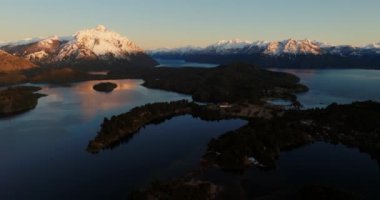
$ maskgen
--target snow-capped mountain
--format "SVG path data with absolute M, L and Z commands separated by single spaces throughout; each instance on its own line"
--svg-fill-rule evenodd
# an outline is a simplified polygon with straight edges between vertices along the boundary
M 189 45 L 189 46 L 182 47 L 176 48 L 161 48 L 150 50 L 145 51 L 149 54 L 153 54 L 166 53 L 171 54 L 169 53 L 180 54 L 190 54 L 194 52 L 197 52 L 203 49 L 204 48 Z
M 308 40 L 298 40 L 288 39 L 290 40 L 286 40 L 278 42 L 272 42 L 268 43 L 265 49 L 264 54 L 271 55 L 292 54 L 309 54 L 318 55 L 324 53 L 322 52 L 322 48 L 319 44 L 321 43 L 317 42 Z
M 100 25 L 93 29 L 83 30 L 78 32 L 74 35 L 72 40 L 63 45 L 54 60 L 60 61 L 70 59 L 79 59 L 98 58 L 103 60 L 108 59 L 111 57 L 118 59 L 127 59 L 130 54 L 142 53 L 143 51 L 127 38 L 122 36 L 118 33 L 107 30 L 107 28 L 101 25 Z
M 88 29 L 79 31 L 72 36 L 61 37 L 55 36 L 47 38 L 38 38 L 3 44 L 0 48 L 16 56 L 23 57 L 39 65 L 77 66 L 79 67 L 84 66 L 88 67 L 96 65 L 100 67 L 115 66 L 122 66 L 139 65 L 143 67 L 151 67 L 157 64 L 155 61 L 145 54 L 143 50 L 127 38 L 115 32 L 108 30 L 104 25 L 99 25 L 92 29 Z
M 290 39 L 279 41 L 259 41 L 253 42 L 236 39 L 234 40 L 223 40 L 202 48 L 182 48 L 166 49 L 162 50 L 158 49 L 149 51 L 150 55 L 156 58 L 165 59 L 182 59 L 197 62 L 206 62 L 223 64 L 227 62 L 231 62 L 240 61 L 253 63 L 261 66 L 276 67 L 293 67 L 310 65 L 311 67 L 320 66 L 328 67 L 335 66 L 352 66 L 363 67 L 359 65 L 362 65 L 369 68 L 380 66 L 380 43 L 363 46 L 339 45 L 332 45 L 317 41 L 307 40 L 298 40 Z
M 12 43 L 9 43 L 0 48 L 16 56 L 22 57 L 27 59 L 34 63 L 38 63 L 39 64 L 43 63 L 50 62 L 52 56 L 56 53 L 58 48 L 64 43 L 67 42 L 56 36 L 52 36 L 52 37 L 41 39 L 42 38 L 36 39 L 32 39 L 24 40 Z
M 240 49 L 253 44 L 253 42 L 249 41 L 244 41 L 239 39 L 236 39 L 232 40 L 222 40 L 217 42 L 217 43 L 209 45 L 209 46 L 206 48 L 210 50 L 213 49 L 217 51 L 222 52 L 223 50 Z
M 247 54 L 254 53 L 258 53 L 271 56 L 292 55 L 321 55 L 325 54 L 348 55 L 361 55 L 364 49 L 367 54 L 369 49 L 373 53 L 377 53 L 380 48 L 380 43 L 376 43 L 360 47 L 346 45 L 334 46 L 336 45 L 331 45 L 317 41 L 307 40 L 309 39 L 301 40 L 288 39 L 281 41 L 274 41 L 270 42 L 266 41 L 259 41 L 253 42 L 236 39 L 234 40 L 223 40 L 202 48 L 201 47 L 193 48 L 186 47 L 182 48 L 164 49 L 159 49 L 148 51 L 152 55 L 156 55 L 161 53 L 174 54 L 183 54 L 206 53 L 218 54 L 241 53 Z

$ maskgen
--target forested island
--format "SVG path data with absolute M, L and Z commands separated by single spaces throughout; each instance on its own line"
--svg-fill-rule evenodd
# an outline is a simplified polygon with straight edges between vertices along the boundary
M 150 104 L 133 109 L 127 113 L 111 117 L 111 119 L 105 118 L 102 124 L 101 129 L 96 138 L 90 142 L 87 149 L 89 152 L 96 153 L 105 148 L 108 148 L 126 138 L 130 137 L 142 127 L 152 122 L 184 114 L 189 114 L 206 118 L 212 115 L 217 119 L 226 118 L 248 118 L 256 115 L 271 115 L 260 110 L 267 100 L 273 98 L 279 98 L 292 100 L 294 106 L 300 105 L 294 93 L 307 91 L 307 87 L 299 83 L 300 79 L 293 75 L 286 73 L 264 70 L 248 64 L 236 63 L 237 64 L 226 65 L 213 68 L 157 68 L 141 70 L 133 69 L 126 71 L 114 71 L 107 74 L 108 78 L 141 78 L 145 81 L 143 85 L 149 88 L 154 88 L 177 92 L 191 95 L 194 100 L 201 102 L 213 103 L 207 106 L 200 106 L 197 104 L 184 101 L 165 103 Z M 220 109 L 219 103 L 229 104 L 230 109 Z
M 274 117 L 283 115 L 284 109 L 280 106 L 267 104 L 257 105 L 234 103 L 236 104 L 200 104 L 184 100 L 178 100 L 180 101 L 152 103 L 137 107 L 125 113 L 110 118 L 105 118 L 97 135 L 88 145 L 87 150 L 92 153 L 97 153 L 101 150 L 111 148 L 120 143 L 127 141 L 143 127 L 150 124 L 157 124 L 177 116 L 188 115 L 208 121 L 213 121 L 227 119 L 244 119 L 249 120 L 253 118 L 260 118 L 269 119 Z
M 198 117 L 205 120 L 219 120 L 229 118 L 229 116 L 224 114 L 218 110 L 208 108 L 207 106 L 203 106 L 186 100 L 181 100 L 179 101 L 167 102 L 148 104 L 134 108 L 128 112 L 117 116 L 113 116 L 109 119 L 105 118 L 102 123 L 101 128 L 94 140 L 90 141 L 87 150 L 92 153 L 97 153 L 103 149 L 109 148 L 121 142 L 126 141 L 139 131 L 143 127 L 149 124 L 162 122 L 173 117 L 183 115 L 189 114 L 195 117 Z
M 227 108 L 211 105 L 201 105 L 184 100 L 179 101 L 149 104 L 135 108 L 128 112 L 117 116 L 112 116 L 111 119 L 105 118 L 102 124 L 101 129 L 95 139 L 89 143 L 88 151 L 96 153 L 133 136 L 140 128 L 152 123 L 159 123 L 176 116 L 188 114 L 206 120 L 216 120 L 238 118 L 249 120 L 248 124 L 234 131 L 224 134 L 220 138 L 210 141 L 207 152 L 204 157 L 204 164 L 209 165 L 217 164 L 224 169 L 229 170 L 240 171 L 251 165 L 253 160 L 262 167 L 275 168 L 275 162 L 282 150 L 287 150 L 318 141 L 322 141 L 336 144 L 340 143 L 350 147 L 358 148 L 372 156 L 376 160 L 380 161 L 380 103 L 370 101 L 362 102 L 356 102 L 346 105 L 332 104 L 324 109 L 297 110 L 299 109 L 282 110 L 272 106 L 266 108 L 271 115 L 239 115 L 241 107 L 234 106 Z
M 308 144 L 319 141 L 337 144 L 341 144 L 351 147 L 358 148 L 362 151 L 370 155 L 380 163 L 380 103 L 369 101 L 365 102 L 355 102 L 351 104 L 345 105 L 332 104 L 324 109 L 296 110 L 289 110 L 282 116 L 274 117 L 271 119 L 263 119 L 255 118 L 245 126 L 237 130 L 224 134 L 220 138 L 210 141 L 207 152 L 204 157 L 205 164 L 210 165 L 216 164 L 226 170 L 236 170 L 240 171 L 251 165 L 253 160 L 262 167 L 269 168 L 274 168 L 277 159 L 281 151 L 293 149 Z
M 182 68 L 160 67 L 154 68 L 147 70 L 137 70 L 113 71 L 108 74 L 109 78 L 121 78 L 125 77 L 132 78 L 139 78 L 145 81 L 143 85 L 149 88 L 166 90 L 191 95 L 193 100 L 201 102 L 210 102 L 214 103 L 223 102 L 241 102 L 258 103 L 262 102 L 263 98 L 281 98 L 290 100 L 296 102 L 296 98 L 295 93 L 300 92 L 306 92 L 309 88 L 299 83 L 300 79 L 297 76 L 287 73 L 265 70 L 253 65 L 241 63 L 233 63 L 235 64 L 223 65 L 212 68 L 200 68 L 190 67 Z
M 17 87 L 11 87 L 0 91 L 0 117 L 5 117 L 10 116 L 28 111 L 33 109 L 37 106 L 39 98 L 45 96 L 45 95 L 37 93 L 36 92 L 42 89 L 40 87 L 26 86 L 19 86 Z
M 207 170 L 215 167 L 220 168 L 227 172 L 240 173 L 253 166 L 268 170 L 275 168 L 277 160 L 281 152 L 319 141 L 336 144 L 342 144 L 353 148 L 357 148 L 361 151 L 369 154 L 380 163 L 380 103 L 369 101 L 342 105 L 332 104 L 324 109 L 296 110 L 288 110 L 281 114 L 268 119 L 256 117 L 249 119 L 249 123 L 237 130 L 226 133 L 216 139 L 211 140 L 208 145 L 208 149 L 201 162 L 201 170 L 195 171 L 173 180 L 162 182 L 155 182 L 149 187 L 144 190 L 137 190 L 131 194 L 131 199 L 175 199 L 179 198 L 188 199 L 195 197 L 199 199 L 227 199 L 236 198 L 239 194 L 213 182 L 202 175 Z M 317 185 L 306 185 L 298 188 L 288 189 L 263 194 L 263 196 L 272 199 L 363 199 L 350 191 L 345 191 L 335 188 Z
M 112 92 L 116 87 L 117 89 L 117 84 L 110 82 L 103 82 L 99 83 L 93 86 L 93 89 L 100 92 Z
M 247 124 L 239 129 L 224 134 L 218 138 L 210 141 L 201 162 L 201 167 L 205 169 L 212 167 L 217 167 L 229 172 L 242 172 L 249 167 L 256 166 L 260 168 L 271 169 L 276 168 L 276 163 L 281 151 L 288 150 L 319 141 L 343 144 L 350 147 L 359 148 L 362 152 L 366 152 L 379 162 L 380 158 L 380 104 L 376 102 L 357 102 L 347 105 L 341 105 L 333 104 L 324 109 L 300 110 L 301 105 L 297 100 L 296 93 L 308 91 L 307 87 L 301 84 L 299 78 L 287 73 L 268 71 L 249 64 L 236 63 L 212 68 L 171 68 L 165 67 L 144 69 L 130 68 L 114 70 L 105 75 L 93 75 L 70 68 L 60 68 L 45 70 L 39 69 L 21 73 L 13 73 L 6 76 L 0 76 L 0 82 L 4 84 L 29 82 L 36 83 L 51 83 L 58 84 L 89 80 L 103 80 L 133 78 L 142 79 L 145 87 L 170 91 L 191 95 L 195 102 L 187 101 L 164 102 L 145 105 L 116 116 L 105 118 L 96 137 L 88 143 L 87 150 L 91 153 L 96 153 L 127 141 L 135 135 L 144 126 L 155 123 L 160 123 L 175 116 L 190 115 L 206 120 L 237 119 L 247 120 Z M 214 199 L 224 188 L 209 180 L 197 179 L 196 175 L 167 182 L 154 183 L 150 188 L 132 193 L 132 199 L 149 199 L 152 195 L 157 199 L 176 199 L 188 196 L 201 199 Z M 0 92 L 0 108 L 2 117 L 24 112 L 34 108 L 42 94 L 35 93 L 41 88 L 24 86 L 6 89 Z M 300 188 L 297 192 L 314 194 L 341 195 L 346 199 L 350 199 L 351 195 L 333 189 L 320 186 Z M 268 103 L 268 99 L 286 99 L 292 101 L 292 106 L 288 109 Z M 116 87 L 111 83 L 106 83 L 93 88 L 98 91 L 111 91 Z
M 295 93 L 300 92 L 306 92 L 309 88 L 299 83 L 300 79 L 296 76 L 288 73 L 271 71 L 259 68 L 253 65 L 241 63 L 233 63 L 235 64 L 223 65 L 212 68 L 195 68 L 191 67 L 183 68 L 158 67 L 150 68 L 144 68 L 128 67 L 111 71 L 106 75 L 98 75 L 90 74 L 84 71 L 68 67 L 46 68 L 41 68 L 20 72 L 0 74 L 0 86 L 30 82 L 38 83 L 64 84 L 82 81 L 97 80 L 125 79 L 127 78 L 140 79 L 144 80 L 143 85 L 148 88 L 159 89 L 191 95 L 195 101 L 216 103 L 221 102 L 238 102 L 259 103 L 263 101 L 267 98 L 281 98 L 290 100 L 297 104 Z

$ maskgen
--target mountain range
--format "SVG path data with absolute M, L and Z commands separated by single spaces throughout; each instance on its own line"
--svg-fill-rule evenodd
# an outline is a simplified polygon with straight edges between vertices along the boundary
M 0 72 L 5 72 L 30 69 L 38 67 L 44 68 L 49 67 L 74 67 L 79 70 L 104 70 L 121 69 L 131 67 L 150 68 L 159 64 L 152 58 L 167 59 L 178 59 L 187 61 L 220 64 L 226 64 L 234 62 L 245 62 L 263 67 L 280 68 L 374 68 L 380 69 L 380 42 L 363 46 L 339 45 L 332 45 L 318 41 L 289 39 L 281 41 L 246 41 L 238 39 L 232 40 L 223 40 L 205 47 L 199 47 L 189 46 L 177 48 L 164 48 L 144 51 L 133 42 L 118 33 L 108 30 L 103 24 L 93 28 L 79 31 L 72 35 L 63 37 L 55 36 L 44 38 L 36 38 L 7 43 L 0 43 Z
M 0 49 L 9 54 L 20 59 L 24 59 L 32 63 L 34 67 L 38 66 L 45 67 L 59 66 L 66 67 L 75 67 L 81 69 L 88 70 L 107 69 L 127 67 L 153 67 L 158 63 L 149 56 L 133 42 L 117 33 L 109 30 L 104 25 L 99 25 L 92 29 L 88 29 L 79 31 L 72 36 L 64 37 L 55 36 L 46 38 L 38 38 L 0 44 Z M 14 68 L 19 68 L 17 63 L 14 63 Z M 0 65 L 0 71 L 2 71 L 2 65 Z M 7 63 L 11 64 L 10 59 Z
M 196 47 L 190 46 L 170 49 L 166 48 L 162 49 L 149 50 L 148 54 L 155 58 L 166 59 L 180 59 L 195 62 L 205 62 L 219 64 L 225 64 L 231 62 L 247 62 L 264 67 L 308 68 L 332 67 L 359 68 L 380 68 L 380 43 L 377 43 L 364 46 L 338 45 L 332 45 L 316 41 L 306 40 L 297 40 L 291 39 L 280 41 L 259 41 L 253 42 L 237 39 L 233 40 L 223 40 L 205 47 Z

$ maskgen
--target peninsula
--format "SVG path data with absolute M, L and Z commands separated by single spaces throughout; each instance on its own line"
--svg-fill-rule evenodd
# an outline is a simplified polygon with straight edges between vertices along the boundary
M 38 87 L 28 86 L 19 86 L 17 87 L 11 87 L 0 91 L 0 117 L 5 117 L 10 116 L 28 111 L 33 109 L 37 106 L 39 98 L 45 96 L 44 94 L 35 93 L 38 91 L 42 89 Z

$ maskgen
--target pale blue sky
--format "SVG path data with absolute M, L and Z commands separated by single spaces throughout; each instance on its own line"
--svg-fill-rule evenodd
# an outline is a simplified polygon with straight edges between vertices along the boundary
M 280 40 L 289 38 L 300 39 L 308 38 L 336 44 L 351 44 L 358 45 L 376 42 L 380 42 L 380 0 L 0 0 L 0 41 L 11 41 L 29 37 L 59 35 L 70 35 L 79 30 L 102 24 L 126 36 L 144 48 L 171 47 L 191 44 L 202 46 L 223 39 L 229 39 L 240 38 L 246 40 Z

